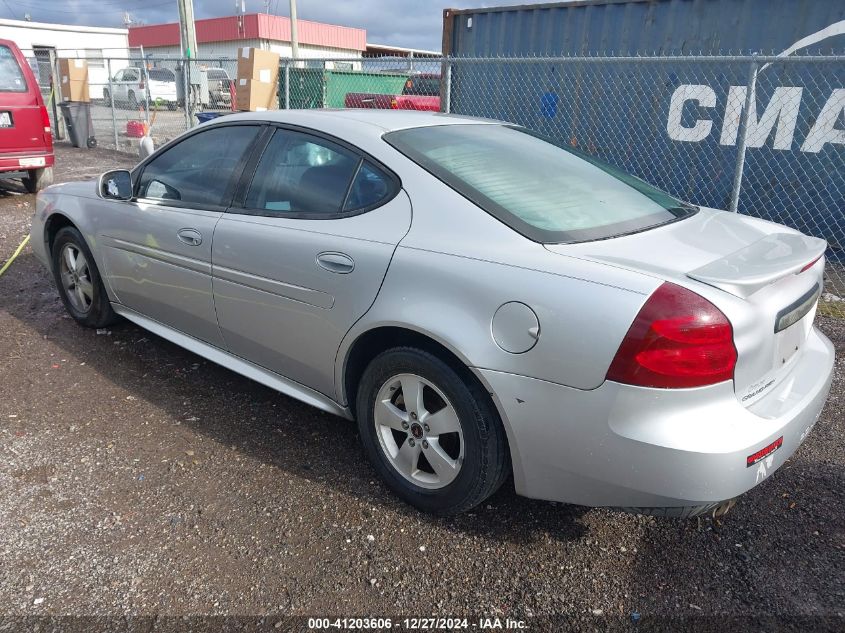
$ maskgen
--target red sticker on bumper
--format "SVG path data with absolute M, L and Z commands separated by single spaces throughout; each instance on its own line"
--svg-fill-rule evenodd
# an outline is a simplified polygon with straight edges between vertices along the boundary
M 747 467 L 751 467 L 760 461 L 773 453 L 781 447 L 783 443 L 783 435 L 769 445 L 752 454 L 747 457 Z

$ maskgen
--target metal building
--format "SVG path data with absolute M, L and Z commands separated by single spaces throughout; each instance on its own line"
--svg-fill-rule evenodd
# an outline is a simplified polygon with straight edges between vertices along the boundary
M 236 59 L 239 47 L 255 47 L 273 51 L 288 59 L 291 55 L 291 26 L 288 17 L 256 13 L 234 16 L 197 20 L 196 27 L 198 50 L 194 57 L 201 59 Z M 335 58 L 359 60 L 366 49 L 366 30 L 303 20 L 298 20 L 299 57 L 303 59 L 314 58 Z M 146 54 L 155 57 L 181 57 L 178 23 L 135 26 L 129 29 L 129 44 L 134 47 L 143 46 Z

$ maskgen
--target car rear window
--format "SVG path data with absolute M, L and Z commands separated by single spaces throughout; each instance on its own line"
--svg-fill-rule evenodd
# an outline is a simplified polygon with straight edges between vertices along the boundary
M 0 44 L 0 92 L 25 92 L 27 87 L 23 72 L 19 65 L 17 60 L 9 47 Z
M 403 88 L 403 95 L 432 96 L 439 96 L 440 92 L 440 82 L 439 77 L 434 77 L 412 76 L 407 79 Z
M 151 80 L 157 81 L 172 82 L 176 81 L 175 75 L 172 71 L 165 69 L 148 69 L 148 75 Z
M 681 201 L 635 177 L 566 146 L 516 126 L 481 124 L 463 124 L 414 128 L 387 133 L 384 138 L 391 145 L 448 185 L 515 230 L 533 240 L 545 243 L 567 243 L 596 240 L 640 231 L 680 219 L 695 213 L 697 208 Z

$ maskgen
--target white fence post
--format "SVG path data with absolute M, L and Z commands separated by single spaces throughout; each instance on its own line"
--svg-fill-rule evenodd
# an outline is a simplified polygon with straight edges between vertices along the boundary
M 112 71 L 111 58 L 106 59 L 109 91 L 109 103 L 111 115 L 115 150 L 119 150 L 118 139 L 118 133 L 116 119 L 114 102 L 115 102 L 112 80 Z
M 445 75 L 444 80 L 445 84 L 444 91 L 444 96 L 443 113 L 451 113 L 452 66 L 451 62 L 447 57 L 445 64 Z
M 287 60 L 284 60 L 284 105 L 285 109 L 290 109 L 290 66 Z

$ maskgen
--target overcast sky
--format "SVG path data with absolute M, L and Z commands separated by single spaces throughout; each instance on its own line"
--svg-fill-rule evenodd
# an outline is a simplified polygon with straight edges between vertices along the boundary
M 460 8 L 523 4 L 517 0 L 449 0 L 445 3 L 428 0 L 297 0 L 298 18 L 367 29 L 368 42 L 416 48 L 440 50 L 441 43 L 442 11 L 444 7 Z M 178 21 L 177 0 L 0 0 L 0 17 L 22 19 L 28 13 L 33 21 L 102 26 L 122 26 L 123 12 L 128 10 L 132 16 L 148 24 Z M 194 0 L 196 19 L 234 14 L 236 0 Z M 288 16 L 289 12 L 289 0 L 270 0 L 270 12 Z M 265 0 L 245 0 L 247 13 L 265 12 Z

